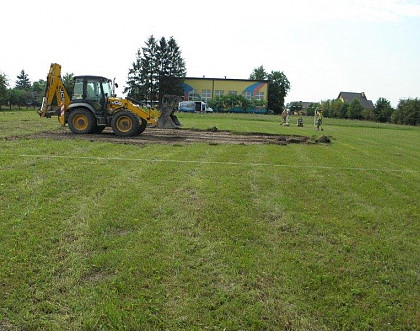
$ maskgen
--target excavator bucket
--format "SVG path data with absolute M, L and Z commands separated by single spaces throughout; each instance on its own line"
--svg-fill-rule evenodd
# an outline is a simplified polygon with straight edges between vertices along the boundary
M 174 113 L 178 108 L 178 104 L 181 100 L 181 98 L 177 96 L 169 95 L 164 95 L 162 103 L 161 115 L 158 119 L 157 126 L 159 128 L 171 129 L 172 128 L 177 128 L 181 126 L 181 124 L 178 119 Z
M 158 128 L 164 128 L 166 129 L 177 128 L 181 126 L 181 124 L 178 119 L 174 114 L 174 110 L 167 109 L 161 111 L 161 116 L 158 118 L 157 125 Z

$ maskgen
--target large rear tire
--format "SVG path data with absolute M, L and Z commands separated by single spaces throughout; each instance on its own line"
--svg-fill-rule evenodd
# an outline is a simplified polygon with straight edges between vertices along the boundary
M 141 118 L 140 121 L 141 123 L 139 127 L 138 134 L 141 134 L 146 129 L 147 125 L 147 121 Z
M 113 131 L 116 135 L 125 137 L 132 136 L 139 134 L 141 126 L 140 127 L 139 118 L 135 114 L 129 111 L 122 111 L 114 115 L 111 121 L 111 126 Z
M 85 134 L 94 133 L 96 129 L 96 121 L 94 115 L 90 111 L 82 109 L 77 109 L 72 111 L 69 116 L 67 121 L 70 129 L 73 133 L 80 134 Z

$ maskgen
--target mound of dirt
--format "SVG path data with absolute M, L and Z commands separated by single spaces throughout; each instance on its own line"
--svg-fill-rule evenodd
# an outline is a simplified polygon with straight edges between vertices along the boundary
M 324 135 L 319 138 L 315 140 L 318 143 L 329 143 L 331 142 L 330 138 Z
M 274 144 L 278 145 L 297 144 L 309 144 L 314 142 L 310 137 L 294 135 L 283 135 L 259 133 L 254 132 L 248 133 L 239 133 L 223 130 L 219 130 L 216 127 L 205 130 L 191 129 L 169 129 L 147 128 L 141 135 L 132 137 L 120 137 L 115 135 L 110 128 L 106 128 L 101 134 L 88 134 L 84 135 L 71 133 L 68 129 L 49 131 L 27 136 L 24 138 L 47 138 L 59 140 L 64 139 L 79 139 L 88 140 L 94 142 L 96 141 L 138 145 L 154 143 L 161 144 L 179 144 L 202 143 L 207 143 L 211 145 L 226 144 L 239 144 L 243 145 L 264 144 Z M 10 139 L 18 139 L 21 137 L 11 137 Z M 322 136 L 318 142 L 324 142 Z

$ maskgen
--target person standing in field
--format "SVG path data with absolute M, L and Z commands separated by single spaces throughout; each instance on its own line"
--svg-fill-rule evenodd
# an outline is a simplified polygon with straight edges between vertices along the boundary
M 323 131 L 322 124 L 323 115 L 321 114 L 323 114 L 323 110 L 322 109 L 318 109 L 320 110 L 317 110 L 316 117 L 317 123 L 316 121 L 317 125 L 317 131 L 321 130 L 322 131 Z
M 287 112 L 286 107 L 281 114 L 283 122 L 282 124 L 284 125 L 286 124 Z

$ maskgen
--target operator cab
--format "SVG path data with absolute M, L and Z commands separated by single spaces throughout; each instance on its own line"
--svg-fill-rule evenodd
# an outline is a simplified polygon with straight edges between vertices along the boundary
M 83 103 L 87 103 L 93 108 L 95 112 L 100 113 L 105 112 L 107 105 L 107 98 L 112 96 L 113 91 L 111 85 L 112 81 L 107 78 L 99 76 L 74 76 L 74 86 L 73 95 L 71 100 L 71 104 Z

